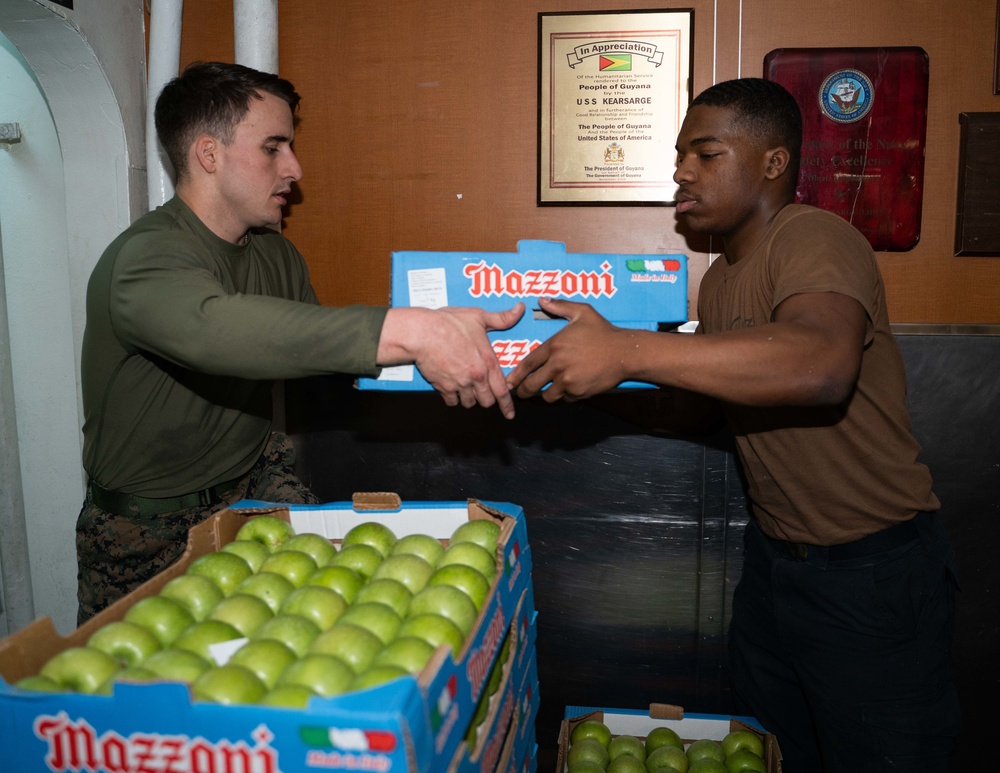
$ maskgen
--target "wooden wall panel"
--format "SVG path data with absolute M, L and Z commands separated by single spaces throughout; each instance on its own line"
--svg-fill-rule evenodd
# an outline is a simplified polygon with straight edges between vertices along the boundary
M 1000 111 L 1000 97 L 992 94 L 996 5 L 994 0 L 913 0 L 902 12 L 898 3 L 822 0 L 804 7 L 798 0 L 666 3 L 653 0 L 580 0 L 571 5 L 519 0 L 501 4 L 484 0 L 396 0 L 392 2 L 281 0 L 279 11 L 281 73 L 293 81 L 304 98 L 296 148 L 305 169 L 298 202 L 292 207 L 283 229 L 307 257 L 320 298 L 325 304 L 384 303 L 388 298 L 390 253 L 400 249 L 513 251 L 521 238 L 563 241 L 570 252 L 685 252 L 690 256 L 691 308 L 695 308 L 698 284 L 712 253 L 709 241 L 679 233 L 672 210 L 656 207 L 536 207 L 537 99 L 537 13 L 558 10 L 590 11 L 671 8 L 694 8 L 694 93 L 721 79 L 762 73 L 763 56 L 773 48 L 800 46 L 922 46 L 931 57 L 930 99 L 921 242 L 910 252 L 879 254 L 895 322 L 950 323 L 999 323 L 1000 257 L 953 257 L 960 111 Z M 182 61 L 233 57 L 232 0 L 205 0 L 185 5 Z
M 880 46 L 920 46 L 927 52 L 930 61 L 928 123 L 925 157 L 924 192 L 920 242 L 910 251 L 878 254 L 886 284 L 889 309 L 893 322 L 948 323 L 1000 323 L 1000 257 L 954 257 L 954 247 L 959 145 L 959 113 L 977 111 L 1000 111 L 1000 98 L 992 94 L 997 3 L 993 0 L 914 0 L 904 6 L 889 1 L 845 0 L 836 4 L 825 1 L 804 7 L 796 0 L 769 0 L 765 3 L 743 3 L 742 75 L 762 75 L 764 56 L 775 47 Z

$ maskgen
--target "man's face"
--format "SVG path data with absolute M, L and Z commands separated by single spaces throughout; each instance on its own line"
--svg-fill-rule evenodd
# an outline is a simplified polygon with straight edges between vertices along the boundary
M 699 105 L 688 110 L 677 140 L 677 159 L 674 179 L 679 185 L 676 212 L 694 232 L 725 237 L 735 234 L 761 206 L 768 153 L 741 129 L 739 120 L 730 108 Z
M 278 225 L 293 182 L 301 178 L 302 170 L 291 146 L 294 135 L 293 119 L 290 107 L 283 99 L 265 93 L 262 100 L 252 99 L 247 116 L 237 125 L 232 143 L 222 147 L 219 184 L 223 199 L 229 210 L 228 215 L 241 234 L 246 228 Z

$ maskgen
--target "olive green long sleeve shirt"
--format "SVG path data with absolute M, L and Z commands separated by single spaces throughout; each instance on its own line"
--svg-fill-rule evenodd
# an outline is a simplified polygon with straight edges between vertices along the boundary
M 319 306 L 302 255 L 282 235 L 264 230 L 252 233 L 246 245 L 234 245 L 213 234 L 180 199 L 176 197 L 127 228 L 105 251 L 92 273 L 87 292 L 87 320 L 82 353 L 82 386 L 84 409 L 84 467 L 92 479 L 105 488 L 150 497 L 168 497 L 197 491 L 244 474 L 256 461 L 268 439 L 271 426 L 271 388 L 274 380 L 333 373 L 377 375 L 376 351 L 387 308 L 362 306 L 336 308 Z

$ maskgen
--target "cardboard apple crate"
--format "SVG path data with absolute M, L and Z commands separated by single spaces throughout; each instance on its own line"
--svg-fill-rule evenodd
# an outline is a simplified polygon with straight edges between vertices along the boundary
M 468 731 L 448 767 L 448 773 L 489 773 L 501 769 L 499 761 L 509 758 L 525 737 L 529 722 L 533 725 L 535 716 L 524 713 L 534 705 L 536 709 L 539 696 L 535 647 L 537 631 L 533 594 L 533 589 L 529 586 L 525 591 L 506 637 L 510 650 L 498 689 L 489 699 L 489 709 L 474 738 L 470 739 Z
M 538 685 L 537 660 L 533 660 L 518 691 L 510 728 L 499 760 L 495 767 L 496 773 L 513 773 L 526 770 L 529 761 L 537 755 L 537 748 L 535 728 L 540 700 Z
M 729 732 L 739 729 L 749 730 L 761 737 L 764 743 L 764 759 L 768 773 L 782 773 L 781 755 L 777 740 L 773 734 L 765 732 L 753 718 L 702 714 L 685 714 L 681 707 L 670 704 L 651 704 L 648 711 L 621 709 L 606 709 L 572 706 L 567 708 L 560 729 L 558 742 L 557 773 L 565 773 L 570 734 L 576 725 L 587 719 L 596 719 L 605 723 L 614 735 L 632 735 L 643 740 L 648 732 L 659 726 L 668 726 L 675 730 L 685 743 L 703 738 L 707 738 L 721 741 Z
M 538 299 L 543 297 L 586 302 L 617 326 L 648 330 L 671 329 L 688 320 L 688 268 L 685 254 L 567 254 L 564 243 L 523 239 L 517 243 L 517 253 L 449 252 L 404 251 L 391 254 L 391 304 L 396 307 L 476 306 L 491 311 L 506 310 L 522 300 L 527 307 L 523 318 L 509 330 L 488 333 L 505 373 L 509 372 L 524 356 L 566 324 L 565 320 L 551 318 L 539 310 Z M 432 388 L 413 365 L 385 368 L 377 379 L 363 377 L 357 381 L 359 389 L 394 391 L 428 390 Z M 635 382 L 627 382 L 623 387 L 649 386 Z
M 49 618 L 42 618 L 0 642 L 0 769 L 22 772 L 138 769 L 169 757 L 173 769 L 299 773 L 321 769 L 334 771 L 385 770 L 426 773 L 444 770 L 458 748 L 503 636 L 530 581 L 530 555 L 523 509 L 513 504 L 476 501 L 402 503 L 395 494 L 356 495 L 355 501 L 303 507 L 247 501 L 213 516 L 190 531 L 187 549 L 180 560 L 67 636 L 59 636 Z M 134 602 L 156 593 L 200 556 L 228 543 L 247 519 L 266 512 L 289 520 L 297 530 L 323 533 L 336 543 L 352 526 L 371 519 L 388 524 L 399 536 L 420 532 L 444 539 L 464 520 L 488 518 L 500 523 L 497 576 L 474 628 L 457 658 L 442 646 L 418 677 L 404 677 L 373 688 L 324 699 L 315 697 L 305 710 L 192 702 L 186 685 L 178 683 L 119 684 L 112 696 L 24 691 L 12 686 L 17 680 L 37 672 L 48 659 L 63 649 L 84 644 L 92 633 L 105 624 L 121 618 Z

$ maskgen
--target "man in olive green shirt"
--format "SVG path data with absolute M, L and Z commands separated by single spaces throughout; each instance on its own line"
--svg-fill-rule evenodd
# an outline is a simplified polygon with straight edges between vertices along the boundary
M 288 240 L 268 227 L 279 225 L 292 186 L 303 174 L 291 146 L 299 97 L 287 80 L 237 65 L 207 62 L 192 66 L 165 87 L 156 104 L 156 130 L 176 173 L 176 197 L 132 225 L 109 246 L 95 268 L 89 284 L 82 364 L 84 465 L 89 477 L 87 497 L 77 525 L 81 622 L 175 561 L 184 550 L 188 528 L 242 497 L 289 502 L 315 502 L 317 498 L 294 477 L 291 444 L 271 432 L 271 388 L 274 380 L 333 373 L 377 375 L 384 366 L 413 363 L 450 405 L 498 407 L 511 419 L 514 405 L 486 331 L 511 327 L 524 311 L 522 305 L 498 314 L 471 308 L 322 307 L 317 302 L 303 257 Z

